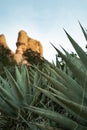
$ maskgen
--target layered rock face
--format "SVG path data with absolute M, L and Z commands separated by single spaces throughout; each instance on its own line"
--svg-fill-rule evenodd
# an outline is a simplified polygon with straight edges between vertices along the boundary
M 13 57 L 13 58 L 16 62 L 18 64 L 23 63 L 24 64 L 28 64 L 28 61 L 25 59 L 28 59 L 24 56 L 25 52 L 29 51 L 27 50 L 32 50 L 30 51 L 36 53 L 34 54 L 39 54 L 40 58 L 44 57 L 43 56 L 43 48 L 40 42 L 29 37 L 25 31 L 21 30 L 18 34 L 18 38 L 16 44 L 17 48 L 15 53 L 12 52 L 8 46 L 6 42 L 5 36 L 4 35 L 0 35 L 0 46 L 2 46 L 10 51 L 10 53 Z M 29 57 L 28 58 L 29 60 Z

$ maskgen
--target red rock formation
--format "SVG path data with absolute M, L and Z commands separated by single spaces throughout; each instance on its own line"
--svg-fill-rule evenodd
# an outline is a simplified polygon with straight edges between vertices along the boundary
M 19 32 L 17 41 L 16 45 L 17 47 L 16 52 L 14 56 L 15 60 L 16 60 L 17 64 L 22 63 L 27 64 L 27 62 L 24 57 L 23 54 L 29 49 L 33 50 L 32 51 L 37 53 L 40 54 L 40 57 L 44 56 L 43 55 L 43 48 L 40 42 L 29 37 L 26 32 L 22 30 L 22 31 Z
M 2 33 L 0 36 L 0 61 L 2 65 L 6 65 L 7 64 L 11 65 L 11 64 L 14 60 L 13 61 L 13 56 L 14 54 L 8 46 L 4 35 Z
M 0 36 L 0 46 L 4 46 L 4 47 L 9 49 L 9 48 L 6 42 L 5 36 L 2 34 Z
M 8 46 L 4 35 L 2 33 L 0 36 L 0 57 L 1 55 L 0 60 L 2 60 L 3 55 L 5 59 L 6 56 L 6 61 L 11 62 L 11 60 L 16 61 L 17 64 L 21 64 L 19 63 L 25 64 L 29 64 L 30 58 L 32 61 L 32 57 L 34 60 L 34 56 L 37 56 L 36 60 L 38 58 L 42 58 L 43 56 L 43 48 L 40 42 L 29 37 L 26 32 L 22 30 L 22 31 L 19 32 L 18 35 L 17 43 L 16 44 L 17 48 L 15 53 L 13 53 L 13 52 Z M 26 54 L 26 55 L 23 54 L 27 53 Z M 27 52 L 28 50 L 28 54 Z M 3 63 L 5 63 L 4 61 Z
M 0 36 L 0 46 L 2 46 L 7 49 L 10 50 L 11 54 L 15 54 L 13 52 L 9 47 L 6 41 L 6 39 L 4 35 L 2 33 Z

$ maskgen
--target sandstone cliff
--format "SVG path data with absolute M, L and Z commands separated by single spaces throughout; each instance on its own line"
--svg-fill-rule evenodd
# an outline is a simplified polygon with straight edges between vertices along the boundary
M 39 59 L 42 59 L 43 55 L 43 48 L 40 42 L 29 37 L 25 31 L 21 30 L 18 34 L 18 36 L 16 44 L 17 48 L 15 53 L 12 52 L 8 46 L 6 42 L 5 36 L 3 35 L 4 34 L 0 35 L 0 50 L 2 53 L 3 56 L 4 50 L 8 50 L 9 53 L 6 54 L 5 57 L 8 57 L 8 62 L 11 62 L 12 59 L 13 59 L 13 61 L 14 59 L 17 64 L 18 64 L 22 63 L 20 64 L 31 64 L 28 62 L 31 62 L 30 58 L 31 59 L 33 60 L 35 56 L 36 57 Z M 12 58 L 11 60 L 10 56 L 11 58 L 12 56 Z M 0 62 L 2 62 L 1 59 Z M 1 57 L 1 52 L 0 55 Z
M 39 54 L 41 58 L 43 55 L 43 48 L 40 42 L 29 37 L 26 32 L 22 30 L 22 32 L 21 30 L 18 34 L 18 37 L 16 45 L 17 47 L 16 52 L 14 56 L 15 59 L 17 63 L 21 63 L 21 62 L 26 64 L 28 62 L 24 59 L 26 59 L 23 54 L 28 50 L 30 49 L 34 52 Z
M 14 55 L 14 54 L 10 49 L 7 44 L 5 36 L 2 34 L 0 36 L 0 67 L 4 65 L 9 65 L 13 63 L 14 61 L 13 57 Z

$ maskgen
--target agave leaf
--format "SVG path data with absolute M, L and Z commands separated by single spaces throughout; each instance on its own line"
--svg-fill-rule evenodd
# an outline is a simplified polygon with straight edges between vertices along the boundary
M 42 124 L 36 123 L 35 125 L 41 130 L 61 130 L 59 128 L 48 126 Z
M 55 88 L 67 96 L 69 96 L 69 93 L 67 93 L 68 90 L 63 84 L 51 77 L 42 72 L 37 68 L 36 68 L 39 73 L 40 71 L 40 74 L 41 74 L 46 78 L 53 84 Z M 71 98 L 71 95 L 70 96 Z
M 38 86 L 36 84 L 38 83 L 34 82 L 34 85 L 32 86 L 33 90 L 32 88 L 32 94 L 33 98 L 31 104 L 31 105 L 35 105 L 39 102 L 37 101 L 41 100 L 39 97 L 41 93 L 42 92 L 38 91 L 38 88 L 37 90 L 35 86 Z M 39 85 L 40 85 L 40 84 L 39 83 Z M 39 99 L 40 100 L 38 100 L 38 99 Z
M 37 126 L 33 123 L 28 123 L 28 129 L 26 130 L 37 130 Z
M 31 84 L 30 80 L 29 73 L 26 66 L 24 65 L 22 65 L 21 68 L 20 73 L 17 67 L 16 68 L 16 75 L 18 72 L 18 74 L 17 78 L 18 76 L 17 80 L 18 78 L 20 79 L 16 82 L 19 83 L 20 87 L 22 87 L 23 94 L 25 99 L 25 102 L 26 100 L 28 104 L 33 104 L 34 105 L 37 100 L 39 95 L 40 95 L 40 92 L 33 86 L 37 84 L 39 80 L 38 79 L 39 77 L 37 72 L 33 71 L 34 75 L 33 76 L 33 81 Z
M 86 130 L 87 128 L 87 127 L 79 125 L 78 124 L 78 128 L 77 125 L 77 123 L 70 119 L 56 112 L 55 112 L 48 110 L 43 109 L 31 106 L 27 107 L 24 107 L 27 109 L 33 112 L 43 116 L 49 119 L 54 121 L 59 124 L 60 124 L 61 128 L 72 130 L 73 130 L 77 127 L 77 130 L 84 130 L 82 129 Z
M 10 98 L 12 100 L 17 103 L 18 100 L 19 100 L 18 96 L 14 93 L 14 90 L 12 86 L 10 86 L 9 82 L 7 81 L 3 78 L 0 76 L 0 79 L 2 83 L 1 84 L 2 86 L 0 87 L 0 94 L 5 96 L 4 97 L 8 98 L 8 99 Z M 1 91 L 1 89 L 3 90 Z M 3 91 L 3 92 L 2 92 Z
M 64 97 L 58 96 L 57 95 L 58 100 L 68 107 L 69 109 L 73 111 L 77 114 L 83 118 L 87 120 L 87 107 L 82 104 L 79 104 L 74 102 L 67 99 L 62 98 Z
M 33 105 L 37 103 L 38 98 L 40 94 L 40 90 L 39 92 L 34 86 L 37 86 L 38 84 L 41 85 L 41 79 L 42 81 L 41 76 L 38 75 L 41 75 L 37 72 L 39 71 L 34 71 L 33 69 L 33 75 L 32 75 L 31 71 L 32 73 L 32 68 L 28 68 L 30 69 L 29 73 L 27 69 L 28 78 L 30 76 L 30 79 L 27 79 L 31 81 L 29 81 L 30 83 L 28 84 L 31 84 L 27 86 L 29 86 L 29 92 L 28 96 L 29 94 L 28 99 L 29 100 L 31 101 L 27 104 L 31 105 L 29 104 Z M 31 80 L 31 74 L 32 76 L 32 82 Z M 30 74 L 30 75 L 29 75 L 29 74 Z
M 82 71 L 85 72 L 85 78 L 84 78 L 84 82 L 82 86 L 83 88 L 82 92 L 80 92 L 80 88 L 81 88 L 81 86 L 79 86 L 79 84 L 76 83 L 76 81 L 72 79 L 74 81 L 73 87 L 74 87 L 75 84 L 76 84 L 75 88 L 77 88 L 76 86 L 78 86 L 78 89 L 74 91 L 74 94 L 76 92 L 77 95 L 77 92 L 80 92 L 80 95 L 82 97 L 84 89 L 86 90 L 86 84 L 87 84 L 86 77 L 87 77 L 86 70 L 84 68 L 83 64 L 80 61 L 77 57 L 73 57 L 73 59 L 72 59 L 72 56 L 66 50 L 62 48 L 64 51 L 66 53 L 67 57 L 69 57 L 69 59 L 72 59 L 74 63 L 76 62 L 76 66 L 78 64 L 80 71 Z M 71 84 L 70 82 L 69 85 L 71 89 L 72 92 L 73 88 L 70 86 Z M 87 102 L 87 96 L 85 94 L 86 102 Z M 68 80 L 71 79 L 68 77 Z M 68 81 L 65 83 L 64 84 L 68 83 Z M 65 79 L 66 77 L 64 78 Z M 68 87 L 68 84 L 67 84 Z M 84 71 L 83 71 L 84 70 Z M 81 94 L 82 93 L 82 94 Z
M 55 78 L 57 80 L 61 83 L 63 84 L 68 88 L 69 88 L 70 91 L 74 92 L 74 96 L 76 92 L 76 97 L 77 95 L 80 96 L 79 99 L 81 96 L 83 91 L 80 85 L 75 82 L 77 81 L 74 80 L 69 76 L 58 68 L 57 67 L 53 68 L 49 66 L 46 64 L 44 64 L 45 66 L 49 71 L 50 73 L 51 71 L 52 75 L 51 77 Z M 53 77 L 53 75 L 54 75 L 54 76 Z
M 87 34 L 84 29 L 80 22 L 79 23 L 79 24 L 81 28 L 83 33 L 86 40 L 87 42 Z
M 81 117 L 72 110 L 70 109 L 72 108 L 70 108 L 60 100 L 59 99 L 60 96 L 62 98 L 61 96 L 53 94 L 53 93 L 47 90 L 45 90 L 39 87 L 36 88 L 39 89 L 42 93 L 48 97 L 53 101 L 67 110 L 71 113 L 77 118 L 78 118 L 78 121 L 85 125 L 87 124 L 87 121 Z M 71 100 L 68 101 L 71 102 Z M 66 99 L 67 98 L 65 98 L 65 99 Z M 68 97 L 68 99 L 69 99 L 69 98 Z M 64 98 L 63 98 L 63 99 L 64 99 Z
M 45 90 L 39 87 L 35 87 L 42 92 L 42 93 L 48 97 L 53 101 L 58 104 L 62 105 L 60 101 L 59 103 L 59 99 L 58 101 L 57 98 L 53 95 L 51 94 L 53 93 L 47 90 Z
M 33 82 L 33 86 L 32 85 L 33 89 L 33 93 L 35 98 L 36 98 L 36 96 L 38 92 L 38 91 L 34 86 L 38 86 L 38 84 L 41 85 L 40 82 L 41 78 L 40 77 L 40 73 L 39 75 L 38 71 L 35 71 Z
M 1 95 L 6 98 L 11 100 L 14 99 L 10 93 L 9 95 L 9 92 L 1 86 L 0 87 L 0 95 Z
M 77 98 L 78 99 L 79 96 L 79 102 L 80 100 L 81 102 L 80 98 L 81 100 L 83 96 L 83 92 L 85 91 L 85 86 L 81 86 L 77 83 L 79 82 L 76 82 L 76 81 L 71 78 L 73 77 L 71 77 L 55 66 L 50 63 L 46 60 L 45 59 L 46 64 L 48 64 L 51 68 L 55 70 L 57 74 L 58 74 L 63 78 L 65 82 L 62 83 L 67 85 L 66 86 L 70 89 L 68 90 L 70 90 L 74 92 L 75 93 L 77 94 L 75 95 L 79 95 L 77 96 L 73 99 Z M 84 98 L 84 104 L 86 104 L 87 100 L 87 96 L 85 93 Z M 85 85 L 85 83 L 82 84 Z M 82 87 L 83 87 L 83 88 L 82 89 Z M 78 101 L 78 100 L 77 100 L 77 101 Z
M 47 65 L 49 64 L 44 64 L 44 68 L 45 66 L 46 68 L 49 72 L 51 77 L 59 81 L 60 82 L 64 83 L 64 79 L 52 68 L 49 66 Z
M 29 76 L 27 72 L 27 66 L 23 65 L 21 67 L 21 77 L 23 85 L 23 90 L 25 93 L 26 94 L 28 92 L 29 88 Z M 24 81 L 24 82 L 23 83 L 23 81 Z
M 76 93 L 76 91 L 73 91 L 73 89 L 70 89 L 63 85 L 63 83 L 58 81 L 59 80 L 56 80 L 53 78 L 49 76 L 37 69 L 44 77 L 48 79 L 49 82 L 50 80 L 50 84 L 51 82 L 54 86 L 54 88 L 55 88 L 61 92 L 70 99 L 76 101 L 74 102 L 78 102 L 81 103 L 82 97 L 82 93 L 79 93 L 78 91 L 81 91 L 79 89 L 81 88 L 78 88 L 78 90 Z M 69 85 L 66 81 L 66 85 L 69 86 L 70 84 Z M 77 93 L 78 92 L 78 95 L 77 97 Z M 68 90 L 68 94 L 67 92 Z
M 20 91 L 23 96 L 25 100 L 26 103 L 27 96 L 26 98 L 27 92 L 29 95 L 28 91 L 29 93 L 28 89 L 29 85 L 28 87 L 27 80 L 27 74 L 25 69 L 23 65 L 21 68 L 21 73 L 19 70 L 17 66 L 15 66 L 15 69 L 16 81 L 20 89 L 19 91 Z
M 69 99 L 70 101 L 78 102 L 76 103 L 81 103 L 82 99 L 81 97 L 80 100 L 78 95 L 77 94 L 77 98 L 75 94 L 69 91 L 67 92 L 71 94 L 72 99 L 72 101 L 71 98 L 68 97 L 62 93 L 50 86 L 47 87 L 51 90 L 52 90 L 53 93 L 51 94 L 53 95 L 57 98 L 58 96 L 59 98 L 59 96 L 64 98 L 65 99 Z
M 10 100 L 10 99 L 5 97 L 5 96 L 0 95 L 1 98 L 12 108 L 14 109 L 12 110 L 18 110 L 18 106 L 19 105 L 15 104 L 16 103 L 12 101 L 14 100 Z
M 21 67 L 21 72 L 19 72 L 17 65 L 15 68 L 16 76 L 17 84 L 18 84 L 20 89 L 23 94 L 23 95 L 25 98 L 27 93 L 28 95 L 29 91 L 29 78 L 28 80 L 29 77 L 27 72 L 27 68 L 23 65 Z
M 73 62 L 73 58 L 70 56 L 67 57 L 59 50 L 51 43 L 52 45 L 63 59 L 67 64 L 73 73 L 74 75 L 83 86 L 83 82 L 85 75 L 86 77 L 85 71 L 86 73 L 86 69 L 80 69 L 81 66 L 77 65 L 79 64 L 75 65 L 77 64 Z M 82 72 L 82 70 L 83 70 L 83 71 Z
M 55 95 L 55 94 L 47 90 L 45 90 L 39 87 L 35 87 L 42 92 L 42 93 L 48 97 L 53 101 L 58 104 L 61 104 L 59 105 L 68 110 L 69 110 L 68 107 L 59 100 L 58 101 L 59 95 Z M 61 97 L 61 96 L 60 95 L 60 97 Z M 66 98 L 65 97 L 65 99 L 66 99 Z M 70 99 L 70 101 L 71 101 L 71 100 Z
M 1 112 L 6 115 L 10 116 L 12 118 L 17 118 L 18 114 L 17 115 L 17 111 L 13 111 L 13 109 L 10 109 L 12 108 L 8 106 L 8 108 L 6 104 L 6 107 L 5 107 L 1 105 L 0 108 L 0 112 Z
M 6 75 L 10 84 L 10 85 L 12 88 L 14 92 L 18 99 L 19 100 L 22 102 L 24 101 L 24 97 L 22 92 L 19 86 L 13 77 L 10 73 L 6 68 L 4 68 L 6 73 Z
M 37 70 L 34 75 L 34 81 L 33 85 L 39 85 L 37 84 L 40 77 L 39 78 L 39 74 Z
M 1 99 L 0 97 L 0 111 L 4 113 L 6 113 L 11 116 L 16 116 L 17 118 L 18 112 L 18 105 L 16 104 L 12 101 L 8 99 L 6 99 L 6 97 L 0 95 Z
M 30 77 L 27 67 L 26 68 L 26 79 L 27 77 L 26 86 L 27 86 L 26 93 L 26 100 L 28 104 L 31 104 L 32 100 L 32 87 L 30 79 Z
M 36 87 L 36 88 L 46 95 L 48 97 L 53 101 L 58 104 L 59 104 L 63 107 L 65 108 L 65 103 L 63 106 L 63 103 L 56 98 L 59 98 L 59 95 L 56 95 L 50 91 L 43 89 L 39 87 Z M 61 97 L 61 96 L 60 95 L 60 97 Z M 65 97 L 65 99 L 66 99 L 66 98 Z M 70 101 L 71 101 L 71 100 L 70 99 Z M 67 108 L 67 107 L 66 106 L 66 108 Z
M 52 91 L 56 96 L 57 98 L 57 94 L 58 95 L 66 99 L 69 98 L 67 96 L 62 93 L 58 91 L 54 88 L 48 85 L 47 87 L 51 90 L 52 90 Z
M 61 77 L 62 77 L 63 80 L 68 83 L 71 89 L 73 90 L 73 89 L 78 92 L 78 91 L 77 91 L 79 87 L 79 92 L 81 91 L 82 94 L 82 92 L 80 87 L 76 82 L 76 81 L 72 79 L 73 78 L 69 76 L 61 70 L 47 61 L 45 59 L 46 64 L 49 64 L 49 68 L 50 67 L 54 70 L 55 70 L 56 73 Z
M 19 71 L 17 66 L 15 66 L 15 72 L 16 78 L 18 85 L 21 85 L 19 86 L 24 85 L 21 83 L 23 83 L 20 72 Z M 22 87 L 20 87 L 21 91 L 23 91 Z
M 14 93 L 11 88 L 11 87 L 7 81 L 3 78 L 0 76 L 1 84 L 2 87 L 8 94 L 12 99 L 16 98 L 15 94 Z
M 83 72 L 87 71 L 86 70 L 84 67 L 84 66 L 81 61 L 78 57 L 74 57 L 69 54 L 63 47 L 61 47 L 64 51 L 67 56 L 67 58 L 69 58 L 72 63 L 74 63 L 78 68 L 79 66 L 79 69 Z
M 68 35 L 67 36 L 72 44 L 74 48 L 78 54 L 82 62 L 86 68 L 87 70 L 87 55 L 83 50 L 75 41 L 66 31 L 64 32 Z

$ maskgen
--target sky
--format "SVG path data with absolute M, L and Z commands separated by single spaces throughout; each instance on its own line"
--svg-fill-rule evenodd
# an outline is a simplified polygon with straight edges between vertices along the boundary
M 42 43 L 44 51 L 44 56 L 47 60 L 51 61 L 55 59 L 55 56 L 57 53 L 50 43 L 51 42 L 59 49 L 61 50 L 60 45 L 68 51 L 70 52 L 74 52 L 74 50 L 65 33 L 63 29 L 64 28 L 76 41 L 83 49 L 85 49 L 86 43 L 85 39 L 83 35 L 80 27 L 78 21 L 84 26 L 82 27 L 87 27 L 87 0 L 0 0 L 0 34 L 4 34 L 6 36 L 6 40 L 10 48 L 14 51 L 16 50 L 16 43 L 18 35 L 18 32 L 21 30 L 25 30 L 29 36 L 40 41 Z

